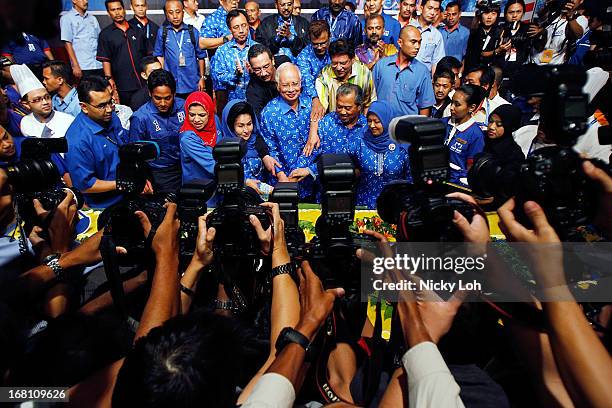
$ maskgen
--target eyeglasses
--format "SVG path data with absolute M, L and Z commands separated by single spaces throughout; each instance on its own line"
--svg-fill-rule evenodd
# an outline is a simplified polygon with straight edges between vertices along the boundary
M 52 99 L 51 95 L 47 94 L 47 95 L 40 97 L 35 98 L 32 100 L 28 102 L 30 103 L 37 104 L 42 102 L 43 101 L 49 101 Z
M 329 40 L 328 40 L 324 42 L 311 42 L 313 48 L 321 48 L 327 46 L 329 44 Z
M 111 99 L 107 102 L 105 102 L 97 105 L 93 105 L 86 102 L 84 103 L 96 109 L 101 110 L 106 110 L 106 108 L 114 109 L 115 102 L 114 99 Z

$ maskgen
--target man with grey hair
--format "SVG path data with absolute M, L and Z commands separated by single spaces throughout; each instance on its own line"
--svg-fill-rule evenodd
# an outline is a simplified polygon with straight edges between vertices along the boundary
M 301 75 L 298 67 L 291 63 L 287 62 L 280 65 L 276 70 L 275 77 L 279 95 L 268 103 L 262 111 L 261 116 L 261 133 L 269 148 L 269 155 L 282 164 L 276 171 L 277 181 L 292 181 L 299 182 L 299 190 L 301 199 L 307 201 L 312 199 L 312 183 L 314 176 L 308 168 L 313 158 L 305 156 L 303 152 L 310 130 L 310 115 L 312 107 L 312 99 L 301 93 Z

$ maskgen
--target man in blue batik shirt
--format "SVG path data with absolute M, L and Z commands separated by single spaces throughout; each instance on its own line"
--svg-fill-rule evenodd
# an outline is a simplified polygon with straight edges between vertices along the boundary
M 83 114 L 78 115 L 66 132 L 68 147 L 65 159 L 74 187 L 82 192 L 88 205 L 93 208 L 105 208 L 121 200 L 121 194 L 117 191 L 116 176 L 116 168 L 119 162 L 118 150 L 120 146 L 129 142 L 128 133 L 121 125 L 120 121 L 115 113 L 111 95 L 107 87 L 108 83 L 102 78 L 94 76 L 81 80 L 77 90 Z
M 184 13 L 182 1 L 178 0 L 167 0 L 164 6 L 166 20 L 157 34 L 153 55 L 158 57 L 163 68 L 171 72 L 176 79 L 177 85 L 176 90 L 179 95 L 185 97 L 196 90 L 205 91 L 205 53 L 199 46 L 199 32 L 192 27 L 183 23 L 183 17 Z
M 249 27 L 246 14 L 243 10 L 231 10 L 227 15 L 227 24 L 233 37 L 230 41 L 218 48 L 212 60 L 212 70 L 211 70 L 213 85 L 215 91 L 223 90 L 228 92 L 228 101 L 235 99 L 246 99 L 246 90 L 249 80 L 249 73 L 247 67 L 247 55 L 251 46 L 258 43 L 253 41 L 250 37 Z
M 311 106 L 312 100 L 308 97 L 301 94 L 301 79 L 298 67 L 291 63 L 284 63 L 276 70 L 276 81 L 280 95 L 268 103 L 261 113 L 261 133 L 269 148 L 269 154 L 283 166 L 277 170 L 278 181 L 290 181 L 299 182 L 299 188 L 300 196 L 303 200 L 312 197 L 312 180 L 314 176 L 308 168 L 312 159 L 302 153 L 307 140 L 310 128 Z
M 354 46 L 361 44 L 363 35 L 363 28 L 361 23 L 355 14 L 345 9 L 346 4 L 346 0 L 330 0 L 329 7 L 324 7 L 320 9 L 311 16 L 311 21 L 322 20 L 327 21 L 330 27 L 331 37 L 331 41 L 343 38 L 352 41 Z
M 227 13 L 232 10 L 237 9 L 238 5 L 238 0 L 220 0 L 219 3 L 220 4 L 219 8 L 205 18 L 201 28 L 200 46 L 205 49 L 209 50 L 211 56 L 213 55 L 215 50 L 232 39 L 232 35 L 229 29 L 226 21 Z
M 320 148 L 314 150 L 311 156 L 311 163 L 309 167 L 313 174 L 318 175 L 316 160 L 321 154 L 334 154 L 347 153 L 347 148 L 352 140 L 361 138 L 367 127 L 367 122 L 366 117 L 362 114 L 364 103 L 363 90 L 358 86 L 353 84 L 345 83 L 338 88 L 336 95 L 336 110 L 325 115 L 318 125 L 318 133 L 320 140 Z
M 176 89 L 176 83 L 170 72 L 163 70 L 157 70 L 152 72 L 148 79 L 147 84 L 152 99 L 136 111 L 131 118 L 130 137 L 131 142 L 142 140 L 157 142 L 161 152 L 159 158 L 149 163 L 153 176 L 153 189 L 157 193 L 177 192 L 180 188 L 182 179 L 180 157 L 179 131 L 185 119 L 184 100 L 175 97 Z
M 313 103 L 313 114 L 312 121 L 320 120 L 325 113 L 325 109 L 319 100 L 315 85 L 316 80 L 323 68 L 331 63 L 331 59 L 328 52 L 330 41 L 330 32 L 328 23 L 322 19 L 311 23 L 309 29 L 310 44 L 303 49 L 298 56 L 296 64 L 299 68 L 302 80 L 302 89 L 304 94 L 312 99 Z

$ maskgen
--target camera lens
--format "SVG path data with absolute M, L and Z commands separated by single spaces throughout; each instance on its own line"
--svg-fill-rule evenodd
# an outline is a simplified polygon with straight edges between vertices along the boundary
M 25 160 L 6 168 L 9 183 L 12 186 L 15 193 L 29 193 L 47 190 L 55 186 L 58 182 L 60 177 L 56 167 L 52 161 L 48 160 Z
M 499 187 L 499 175 L 502 170 L 502 167 L 495 157 L 491 154 L 485 153 L 477 160 L 468 172 L 468 180 L 473 192 L 483 197 L 490 197 L 495 195 Z

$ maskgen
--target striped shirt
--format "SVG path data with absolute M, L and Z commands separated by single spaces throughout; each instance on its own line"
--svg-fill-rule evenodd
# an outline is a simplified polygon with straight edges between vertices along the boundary
M 348 83 L 360 86 L 364 95 L 364 108 L 370 107 L 371 103 L 377 100 L 376 91 L 374 85 L 372 74 L 366 65 L 355 59 L 352 66 L 352 70 L 347 80 L 342 82 L 337 79 L 331 65 L 327 65 L 321 72 L 315 83 L 317 94 L 322 105 L 329 112 L 333 112 L 336 108 L 336 94 L 338 89 L 342 83 Z

